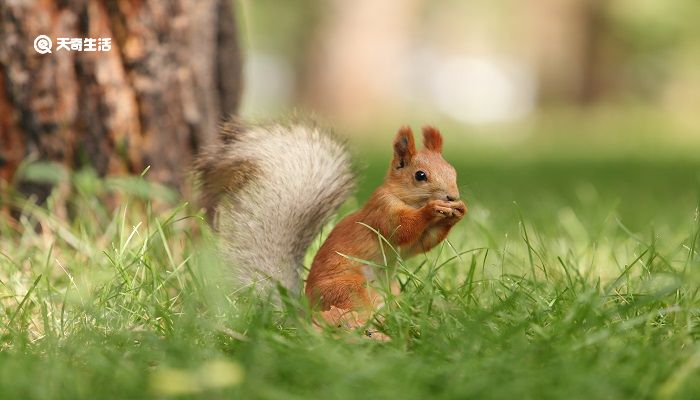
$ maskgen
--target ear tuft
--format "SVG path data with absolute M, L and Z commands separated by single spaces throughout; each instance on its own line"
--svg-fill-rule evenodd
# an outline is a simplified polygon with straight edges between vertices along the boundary
M 438 129 L 432 126 L 424 126 L 422 129 L 425 148 L 431 151 L 442 153 L 442 148 L 443 140 L 441 135 Z
M 394 158 L 392 162 L 393 167 L 397 169 L 402 168 L 407 164 L 416 153 L 414 137 L 411 128 L 407 126 L 403 126 L 399 130 L 394 140 L 393 146 L 394 148 Z

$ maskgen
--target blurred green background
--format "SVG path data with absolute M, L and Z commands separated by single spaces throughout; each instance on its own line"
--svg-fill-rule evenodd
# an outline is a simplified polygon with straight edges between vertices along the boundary
M 303 0 L 285 1 L 257 0 L 238 3 L 246 57 L 243 117 L 266 118 L 299 109 L 318 113 L 343 136 L 349 137 L 362 179 L 357 198 L 362 202 L 381 181 L 391 153 L 390 141 L 398 126 L 409 123 L 417 131 L 423 123 L 439 126 L 446 138 L 445 157 L 456 165 L 463 194 L 471 208 L 470 219 L 478 223 L 491 219 L 495 226 L 513 227 L 518 210 L 546 228 L 575 207 L 583 224 L 594 224 L 613 215 L 634 230 L 649 230 L 657 220 L 673 224 L 692 219 L 696 210 L 700 165 L 700 35 L 700 3 L 691 0 L 545 1 L 313 1 Z
M 699 4 L 692 0 L 628 0 L 606 1 L 595 0 L 455 1 L 430 2 L 425 0 L 389 1 L 331 1 L 291 0 L 282 3 L 270 0 L 238 1 L 246 58 L 245 114 L 268 115 L 293 107 L 309 108 L 349 124 L 375 126 L 386 119 L 451 121 L 463 125 L 465 133 L 487 135 L 486 126 L 514 124 L 501 134 L 523 135 L 523 121 L 547 111 L 596 107 L 652 108 L 664 113 L 673 124 L 689 130 L 699 128 L 695 113 L 700 96 L 700 51 Z

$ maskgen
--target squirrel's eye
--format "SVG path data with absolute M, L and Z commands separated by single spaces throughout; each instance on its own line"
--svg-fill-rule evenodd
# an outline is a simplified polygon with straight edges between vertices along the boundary
M 420 171 L 420 170 L 415 173 L 415 179 L 418 181 L 426 181 L 427 179 L 427 175 L 424 171 Z

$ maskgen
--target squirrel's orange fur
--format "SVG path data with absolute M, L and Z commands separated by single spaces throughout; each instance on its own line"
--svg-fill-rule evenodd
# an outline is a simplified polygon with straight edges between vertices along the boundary
M 438 130 L 432 127 L 423 127 L 424 149 L 417 151 L 411 129 L 403 126 L 399 131 L 394 141 L 394 156 L 383 184 L 376 189 L 362 209 L 346 217 L 336 225 L 316 255 L 306 282 L 305 292 L 312 305 L 323 311 L 334 311 L 333 317 L 328 318 L 328 313 L 324 315 L 335 324 L 338 313 L 334 309 L 351 310 L 367 316 L 379 301 L 377 296 L 368 286 L 369 267 L 353 259 L 366 260 L 381 264 L 384 260 L 377 235 L 368 226 L 378 231 L 399 251 L 404 258 L 428 251 L 442 241 L 453 226 L 466 214 L 466 206 L 459 198 L 455 169 L 442 157 L 442 138 Z M 418 180 L 416 173 L 423 172 L 426 180 Z M 359 323 L 364 323 L 361 317 Z

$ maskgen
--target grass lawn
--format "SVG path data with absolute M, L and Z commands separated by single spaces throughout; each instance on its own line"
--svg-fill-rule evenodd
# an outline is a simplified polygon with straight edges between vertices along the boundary
M 245 293 L 230 293 L 219 272 L 225 269 L 214 251 L 215 241 L 194 207 L 184 205 L 179 197 L 154 190 L 138 178 L 98 180 L 87 171 L 64 176 L 47 205 L 39 207 L 18 197 L 10 200 L 24 208 L 17 224 L 0 217 L 0 397 L 9 399 L 208 398 L 404 398 L 522 398 L 699 398 L 700 392 L 700 224 L 698 220 L 699 156 L 661 151 L 651 145 L 630 153 L 604 155 L 571 145 L 569 154 L 539 149 L 532 145 L 487 153 L 478 149 L 448 151 L 447 158 L 455 162 L 470 211 L 444 244 L 425 256 L 404 261 L 397 269 L 405 292 L 382 311 L 391 343 L 377 343 L 346 332 L 315 332 L 292 299 L 281 309 Z M 366 158 L 358 198 L 342 208 L 341 214 L 354 210 L 383 176 L 387 155 Z M 36 175 L 51 175 L 53 171 L 37 170 Z

